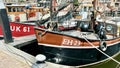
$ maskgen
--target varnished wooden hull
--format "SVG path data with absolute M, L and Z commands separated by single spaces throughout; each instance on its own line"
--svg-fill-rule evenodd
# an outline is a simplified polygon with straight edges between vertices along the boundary
M 74 66 L 84 65 L 86 64 L 90 64 L 95 62 L 99 62 L 100 61 L 109 58 L 107 57 L 97 50 L 82 38 L 79 38 L 66 35 L 53 32 L 47 31 L 46 31 L 39 29 L 35 28 L 35 31 L 39 46 L 42 51 L 43 54 L 47 56 L 47 60 L 45 61 L 47 61 L 59 64 Z M 117 39 L 106 40 L 107 46 L 107 50 L 105 51 L 104 52 L 110 56 L 112 56 L 119 52 L 120 46 L 120 42 L 119 44 L 120 39 L 119 38 L 115 38 Z M 94 47 L 98 47 L 99 49 L 100 41 L 98 40 L 90 40 L 90 39 L 88 40 L 96 46 Z M 72 41 L 73 42 L 68 42 L 68 41 Z M 41 34 L 42 32 L 42 36 Z

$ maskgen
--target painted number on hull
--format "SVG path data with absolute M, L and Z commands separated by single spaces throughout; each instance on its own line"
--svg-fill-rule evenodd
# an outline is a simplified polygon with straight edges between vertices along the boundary
M 26 27 L 16 26 L 10 26 L 11 31 L 22 32 L 30 32 L 30 27 Z
M 79 46 L 80 45 L 80 41 L 76 40 L 67 39 L 63 39 L 62 45 L 66 45 L 75 46 Z

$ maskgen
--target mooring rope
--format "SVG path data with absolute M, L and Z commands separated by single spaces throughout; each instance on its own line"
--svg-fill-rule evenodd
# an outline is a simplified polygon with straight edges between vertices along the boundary
M 82 35 L 83 38 L 93 47 L 104 55 L 112 60 L 117 63 L 120 64 L 120 62 L 110 56 L 104 52 L 102 51 L 97 47 L 89 41 L 86 37 Z

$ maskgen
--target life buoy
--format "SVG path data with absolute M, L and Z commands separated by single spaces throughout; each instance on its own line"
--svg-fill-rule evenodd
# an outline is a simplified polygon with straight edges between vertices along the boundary
M 107 43 L 105 41 L 101 41 L 100 44 L 99 48 L 101 49 L 99 50 L 106 51 L 107 49 Z

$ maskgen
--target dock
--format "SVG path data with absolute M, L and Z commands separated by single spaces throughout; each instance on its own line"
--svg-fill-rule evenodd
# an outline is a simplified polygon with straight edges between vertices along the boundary
M 17 65 L 17 68 L 30 68 L 30 66 L 28 64 L 24 63 L 21 61 L 15 58 L 4 51 L 2 50 L 0 50 L 0 68 L 16 68 Z
M 29 35 L 31 36 L 26 36 L 22 37 L 14 38 L 14 42 L 6 44 L 5 42 L 4 44 L 4 40 L 0 40 L 0 68 L 16 68 L 17 65 L 17 68 L 31 68 L 32 63 L 36 62 L 35 57 L 27 53 L 16 48 L 17 47 L 19 47 L 24 46 L 33 42 L 34 42 L 35 38 L 35 36 L 33 35 Z

